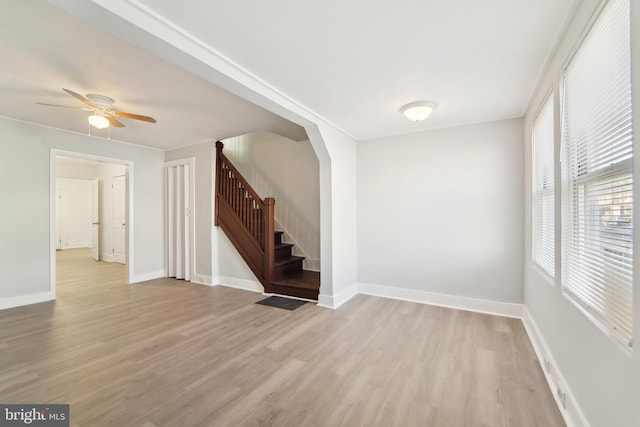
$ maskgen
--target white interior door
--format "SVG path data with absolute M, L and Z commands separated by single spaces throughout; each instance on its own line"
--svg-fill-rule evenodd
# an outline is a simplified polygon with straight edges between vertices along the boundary
M 112 228 L 113 258 L 115 262 L 126 264 L 126 175 L 121 175 L 112 177 Z
M 99 215 L 99 182 L 97 178 L 92 181 L 91 201 L 92 203 L 92 209 L 91 213 L 92 217 L 92 255 L 95 261 L 99 261 L 99 228 L 100 224 Z

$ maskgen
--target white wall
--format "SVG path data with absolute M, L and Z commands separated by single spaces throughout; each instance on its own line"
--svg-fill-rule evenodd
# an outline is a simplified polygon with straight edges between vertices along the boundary
M 295 244 L 294 253 L 305 257 L 304 269 L 319 271 L 320 267 L 320 206 L 319 183 L 319 163 L 309 140 L 296 141 L 268 132 L 257 132 L 224 140 L 224 153 L 262 198 L 271 197 L 276 199 L 275 210 L 276 228 L 285 232 L 285 241 Z
M 357 292 L 357 225 L 356 221 L 357 203 L 357 141 L 334 127 L 319 122 L 317 127 L 307 127 L 306 130 L 320 163 L 321 229 L 321 260 L 331 260 L 330 264 L 325 261 L 321 266 L 321 282 L 319 304 L 331 307 L 337 307 Z
M 540 351 L 552 360 L 550 377 L 553 384 L 558 383 L 568 392 L 566 413 L 576 425 L 631 427 L 640 425 L 640 355 L 636 347 L 630 357 L 562 294 L 560 273 L 556 274 L 555 280 L 548 279 L 532 265 L 531 238 L 531 126 L 533 117 L 549 90 L 553 87 L 556 98 L 556 153 L 560 148 L 559 105 L 559 85 L 563 66 L 580 37 L 598 4 L 598 0 L 584 0 L 580 6 L 574 19 L 544 75 L 527 112 L 525 122 L 525 228 L 526 232 L 524 265 L 525 279 L 524 300 L 530 329 L 537 332 Z M 634 153 L 640 153 L 640 47 L 640 2 L 631 1 L 632 13 L 632 72 L 634 104 Z M 637 250 L 634 262 L 634 341 L 637 345 L 640 329 L 640 275 Z M 560 269 L 560 216 L 561 196 L 560 191 L 556 191 L 556 267 Z M 634 192 L 635 200 L 640 200 L 640 193 L 637 181 L 640 176 L 640 162 L 634 162 L 634 174 L 636 181 Z M 556 190 L 560 189 L 560 165 L 556 164 Z M 635 209 L 634 224 L 640 224 L 640 209 Z
M 57 201 L 60 205 L 59 210 L 59 217 L 57 223 L 60 227 L 60 245 L 61 249 L 77 248 L 92 248 L 92 194 L 93 182 L 85 179 L 66 178 L 58 177 L 56 180 L 56 190 L 60 197 Z
M 75 158 L 71 158 L 62 156 L 56 158 L 56 177 L 82 179 L 89 180 L 97 177 L 97 167 L 98 163 L 93 161 L 87 161 Z
M 218 284 L 237 287 L 254 291 L 263 292 L 263 287 L 257 278 L 237 251 L 225 233 L 218 227 L 214 227 L 212 235 L 214 264 L 216 268 L 214 281 Z
M 134 223 L 133 237 L 135 246 L 131 268 L 134 281 L 161 276 L 164 269 L 163 260 L 164 244 L 163 211 L 163 171 L 164 153 L 160 151 L 79 134 L 65 132 L 0 118 L 0 194 L 13 203 L 0 203 L 0 270 L 2 274 L 0 285 L 0 307 L 3 299 L 14 297 L 12 304 L 39 299 L 50 292 L 50 153 L 52 149 L 133 161 Z
M 523 212 L 522 207 L 522 119 L 510 120 L 430 131 L 360 142 L 358 146 L 358 228 L 358 279 L 360 283 L 511 303 L 522 303 Z
M 192 281 L 207 284 L 212 284 L 212 279 L 214 275 L 212 271 L 212 249 L 213 205 L 213 174 L 215 170 L 215 145 L 212 141 L 202 143 L 166 152 L 166 161 L 179 160 L 195 157 L 195 189 L 194 193 L 195 203 L 195 263 Z

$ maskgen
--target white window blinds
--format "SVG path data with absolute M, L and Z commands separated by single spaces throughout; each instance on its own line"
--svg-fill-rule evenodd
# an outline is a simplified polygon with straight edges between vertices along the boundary
M 554 122 L 553 97 L 549 95 L 533 123 L 532 140 L 533 175 L 532 179 L 533 189 L 532 211 L 533 219 L 533 261 L 554 278 L 555 275 L 555 236 L 554 213 L 555 209 L 554 194 Z
M 633 152 L 630 59 L 630 25 L 629 0 L 609 0 L 564 72 L 562 116 L 564 155 L 563 209 L 564 215 L 562 245 L 562 285 L 570 296 L 630 348 L 632 339 L 632 233 L 632 190 L 633 180 L 631 164 Z

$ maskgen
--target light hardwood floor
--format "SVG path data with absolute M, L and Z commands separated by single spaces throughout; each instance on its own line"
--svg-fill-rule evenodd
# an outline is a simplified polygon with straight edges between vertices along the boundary
M 254 304 L 263 295 L 222 287 L 210 287 L 163 279 L 129 286 L 124 283 L 124 266 L 93 261 L 83 249 L 58 252 L 58 299 L 54 302 L 0 311 L 0 403 L 70 403 L 72 426 L 403 426 L 564 426 L 522 325 L 519 320 L 359 295 L 335 311 L 308 304 L 292 312 Z

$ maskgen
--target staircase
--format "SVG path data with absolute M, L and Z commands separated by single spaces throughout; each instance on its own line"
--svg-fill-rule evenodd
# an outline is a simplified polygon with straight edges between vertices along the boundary
M 317 301 L 320 283 L 320 273 L 304 270 L 302 262 L 304 258 L 299 256 L 292 256 L 293 244 L 282 242 L 283 231 L 274 231 L 274 247 L 275 251 L 274 266 L 274 272 L 271 283 L 272 293 L 292 296 L 315 300 Z
M 250 268 L 263 285 L 265 293 L 272 293 L 309 299 L 317 301 L 321 274 L 303 269 L 303 257 L 295 256 L 292 252 L 294 245 L 283 242 L 283 232 L 274 230 L 274 212 L 275 200 L 271 198 L 262 199 L 226 157 L 223 153 L 223 143 L 219 141 L 216 144 L 216 185 L 215 208 L 215 225 L 221 228 Z

